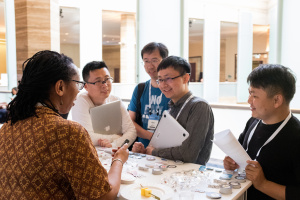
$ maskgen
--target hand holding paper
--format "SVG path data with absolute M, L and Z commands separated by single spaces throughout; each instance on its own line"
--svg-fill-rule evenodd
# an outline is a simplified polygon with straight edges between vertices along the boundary
M 229 129 L 228 129 L 221 132 L 215 134 L 213 142 L 226 154 L 230 157 L 244 170 L 247 165 L 247 160 L 251 160 L 250 156 L 247 153 L 238 141 L 234 136 Z

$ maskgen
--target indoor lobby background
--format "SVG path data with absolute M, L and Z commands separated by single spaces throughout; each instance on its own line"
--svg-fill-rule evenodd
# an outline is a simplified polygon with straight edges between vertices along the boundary
M 134 88 L 138 82 L 147 81 L 149 78 L 145 71 L 140 54 L 141 50 L 145 44 L 154 41 L 163 43 L 168 47 L 170 54 L 186 58 L 190 63 L 192 68 L 190 88 L 194 95 L 204 98 L 211 104 L 215 117 L 215 133 L 228 128 L 238 137 L 251 114 L 247 103 L 248 91 L 247 77 L 251 70 L 260 64 L 269 63 L 276 63 L 289 67 L 300 77 L 300 70 L 299 50 L 300 42 L 300 28 L 297 24 L 300 17 L 300 1 L 296 0 L 180 0 L 16 0 L 0 0 L 0 102 L 8 102 L 11 96 L 10 89 L 17 86 L 17 81 L 22 77 L 22 63 L 37 51 L 47 49 L 58 51 L 71 57 L 80 69 L 88 62 L 94 60 L 104 60 L 108 66 L 114 80 L 112 93 L 129 102 Z M 291 103 L 292 112 L 300 119 L 300 88 L 298 79 L 296 95 Z M 225 155 L 214 145 L 212 157 L 222 159 Z

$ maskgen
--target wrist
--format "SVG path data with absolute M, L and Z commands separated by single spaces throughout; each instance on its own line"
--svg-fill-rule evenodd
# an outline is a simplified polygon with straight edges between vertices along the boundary
M 112 166 L 114 162 L 120 162 L 122 165 L 123 167 L 124 162 L 120 159 L 118 158 L 116 158 L 112 160 L 111 165 Z
M 149 137 L 145 139 L 151 140 L 153 135 L 153 133 L 149 131 L 147 131 L 148 135 L 147 133 L 148 136 Z
M 265 191 L 265 189 L 269 187 L 269 185 L 268 187 L 269 181 L 266 179 L 263 180 L 259 183 L 255 185 L 254 185 L 257 190 L 261 191 Z

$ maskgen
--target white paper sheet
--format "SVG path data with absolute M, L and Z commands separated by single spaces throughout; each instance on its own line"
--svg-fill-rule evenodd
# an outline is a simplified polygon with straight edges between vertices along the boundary
M 215 134 L 214 133 L 214 138 L 213 142 L 226 154 L 234 160 L 240 167 L 240 169 L 245 169 L 245 168 L 247 165 L 247 160 L 251 160 L 250 156 L 247 153 L 242 146 L 234 136 L 230 130 L 228 129 Z

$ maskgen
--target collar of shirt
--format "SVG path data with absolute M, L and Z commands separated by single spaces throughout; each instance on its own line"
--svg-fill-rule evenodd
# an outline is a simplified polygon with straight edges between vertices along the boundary
M 180 100 L 175 103 L 171 100 L 169 101 L 168 105 L 171 110 L 173 107 L 181 107 L 184 103 L 190 96 L 191 94 L 192 96 L 192 92 L 190 91 L 184 95 Z

